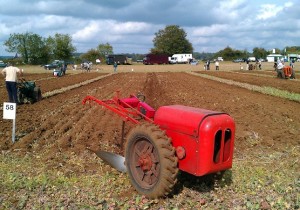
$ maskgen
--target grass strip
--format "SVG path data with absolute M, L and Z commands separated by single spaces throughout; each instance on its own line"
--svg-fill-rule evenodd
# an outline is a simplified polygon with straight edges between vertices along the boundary
M 64 92 L 80 87 L 91 83 L 99 80 L 109 76 L 113 74 L 109 74 L 107 75 L 101 76 L 88 80 L 84 81 L 74 85 L 69 86 L 59 89 L 58 89 L 44 93 L 42 96 L 44 97 L 42 98 L 47 98 Z
M 287 99 L 293 101 L 300 102 L 300 94 L 287 91 L 283 90 L 280 90 L 276 88 L 265 86 L 261 86 L 253 85 L 246 83 L 239 82 L 231 80 L 221 78 L 209 75 L 199 73 L 191 72 L 187 72 L 187 73 L 198 76 L 215 81 L 216 81 L 230 85 L 232 85 L 247 89 L 253 91 L 259 92 L 265 94 L 282 98 Z
M 243 73 L 245 72 L 241 73 L 243 72 L 232 71 L 228 71 L 228 72 L 236 74 L 247 75 L 256 76 L 263 77 L 274 78 L 274 76 L 272 75 L 261 74 L 251 73 Z

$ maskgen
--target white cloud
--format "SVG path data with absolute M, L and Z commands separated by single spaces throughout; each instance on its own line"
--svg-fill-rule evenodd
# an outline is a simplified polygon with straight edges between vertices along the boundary
M 222 22 L 225 21 L 235 20 L 240 18 L 243 14 L 246 7 L 247 9 L 247 2 L 249 1 L 241 0 L 235 0 L 227 1 L 229 0 L 224 0 L 220 2 L 219 7 L 217 4 L 212 7 L 215 16 L 219 17 L 219 18 Z
M 83 28 L 79 28 L 76 33 L 73 34 L 72 38 L 76 41 L 78 42 L 87 41 L 96 37 L 98 33 L 99 35 L 104 32 L 101 31 L 101 25 L 100 23 L 95 21 L 90 21 L 92 22 L 88 22 Z
M 228 26 L 226 25 L 215 24 L 210 26 L 197 28 L 192 31 L 192 36 L 199 36 L 208 37 L 215 36 L 219 36 L 228 29 Z
M 112 28 L 111 28 L 113 33 L 122 34 L 129 34 L 142 33 L 146 30 L 148 31 L 150 27 L 150 25 L 145 23 L 139 22 L 123 22 L 125 23 L 120 22 L 122 23 L 118 23 L 112 26 Z
M 57 33 L 70 34 L 79 53 L 96 47 L 100 43 L 109 42 L 117 53 L 128 52 L 148 52 L 153 45 L 154 34 L 167 25 L 178 25 L 186 31 L 188 39 L 192 44 L 196 52 L 203 51 L 214 52 L 229 46 L 242 50 L 246 48 L 250 50 L 258 46 L 268 49 L 285 47 L 291 45 L 299 45 L 299 38 L 300 19 L 299 14 L 300 6 L 297 0 L 282 1 L 278 0 L 225 0 L 215 1 L 211 0 L 203 1 L 181 0 L 176 1 L 166 0 L 141 0 L 137 1 L 131 0 L 124 1 L 112 0 L 101 1 L 97 0 L 67 0 L 63 1 L 55 0 L 0 0 L 0 5 L 6 5 L 0 8 L 0 55 L 6 54 L 4 50 L 3 43 L 9 38 L 9 34 L 29 32 L 36 33 L 43 37 L 52 36 Z M 279 36 L 279 33 L 285 37 Z
M 261 10 L 260 8 L 259 13 L 256 17 L 257 19 L 261 20 L 265 20 L 270 18 L 277 17 L 278 13 L 279 13 L 285 9 L 293 6 L 293 3 L 291 2 L 286 2 L 283 6 L 279 6 L 275 4 L 265 4 L 261 5 Z

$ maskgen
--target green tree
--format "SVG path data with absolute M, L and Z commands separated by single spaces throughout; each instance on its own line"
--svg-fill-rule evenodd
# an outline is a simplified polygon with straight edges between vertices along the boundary
M 89 51 L 81 55 L 80 54 L 80 59 L 82 60 L 86 60 L 90 61 L 94 63 L 96 59 L 100 57 L 100 54 L 98 50 L 94 49 L 90 49 Z
M 186 36 L 187 36 L 186 32 L 178 26 L 176 25 L 170 25 L 165 27 L 165 29 L 161 30 L 159 30 L 156 34 L 155 32 L 155 37 L 153 40 L 154 46 L 155 47 L 151 49 L 151 53 L 158 54 L 166 54 L 170 55 L 184 53 L 191 53 L 193 52 L 193 48 L 191 43 L 187 40 Z
M 72 43 L 72 39 L 70 35 L 66 34 L 55 34 L 55 36 L 53 37 L 49 36 L 47 39 L 47 46 L 48 46 L 52 56 L 53 56 L 52 59 L 70 60 L 71 59 L 74 52 L 76 52 L 76 48 L 74 47 Z
M 257 47 L 253 48 L 253 56 L 258 59 L 261 58 L 266 58 L 268 54 L 268 53 L 264 48 L 260 48 Z
M 247 58 L 249 53 L 245 50 L 243 51 L 232 49 L 232 48 L 228 46 L 222 50 L 220 50 L 220 51 L 216 53 L 215 57 L 223 57 L 224 60 L 231 60 L 239 58 Z
M 300 46 L 288 46 L 285 48 L 287 53 L 291 54 L 295 53 L 293 54 L 299 54 L 300 52 Z
M 50 54 L 44 38 L 43 38 L 37 34 L 26 32 L 27 33 L 19 34 L 11 34 L 9 38 L 4 44 L 7 48 L 6 51 L 20 54 L 24 63 L 29 64 L 40 64 L 48 61 Z
M 113 54 L 113 47 L 108 43 L 104 44 L 99 44 L 97 48 L 99 52 L 101 58 L 105 58 L 107 55 L 112 54 Z

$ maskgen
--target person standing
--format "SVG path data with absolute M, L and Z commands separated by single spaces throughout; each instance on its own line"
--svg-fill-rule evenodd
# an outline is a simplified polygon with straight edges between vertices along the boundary
M 219 70 L 219 62 L 220 61 L 216 60 L 215 65 L 216 70 Z
M 247 59 L 246 64 L 246 70 L 249 70 L 249 59 Z
M 14 103 L 18 103 L 17 94 L 17 74 L 22 75 L 22 71 L 18 68 L 13 66 L 10 64 L 8 64 L 8 66 L 2 70 L 2 73 L 5 77 L 6 85 L 7 93 L 8 91 L 9 102 Z
M 280 61 L 277 65 L 277 69 L 276 67 L 277 73 L 277 77 L 285 79 L 285 75 L 283 70 L 284 66 L 283 60 L 281 63 Z
M 210 70 L 210 60 L 207 60 L 206 65 L 206 70 Z
M 65 75 L 66 74 L 67 66 L 66 62 L 63 62 L 62 65 L 63 75 Z
M 294 68 L 295 59 L 291 59 L 291 66 L 293 70 Z
M 262 63 L 260 59 L 259 62 L 259 66 L 258 64 L 259 70 L 263 69 L 260 67 L 262 67 Z
M 114 62 L 114 66 L 113 64 L 114 68 L 114 73 L 117 73 L 117 66 L 118 66 L 117 62 Z

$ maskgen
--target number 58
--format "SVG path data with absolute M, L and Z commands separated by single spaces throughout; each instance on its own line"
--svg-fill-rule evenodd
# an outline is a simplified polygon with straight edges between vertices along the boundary
M 12 105 L 6 105 L 6 110 L 14 110 L 14 106 Z

